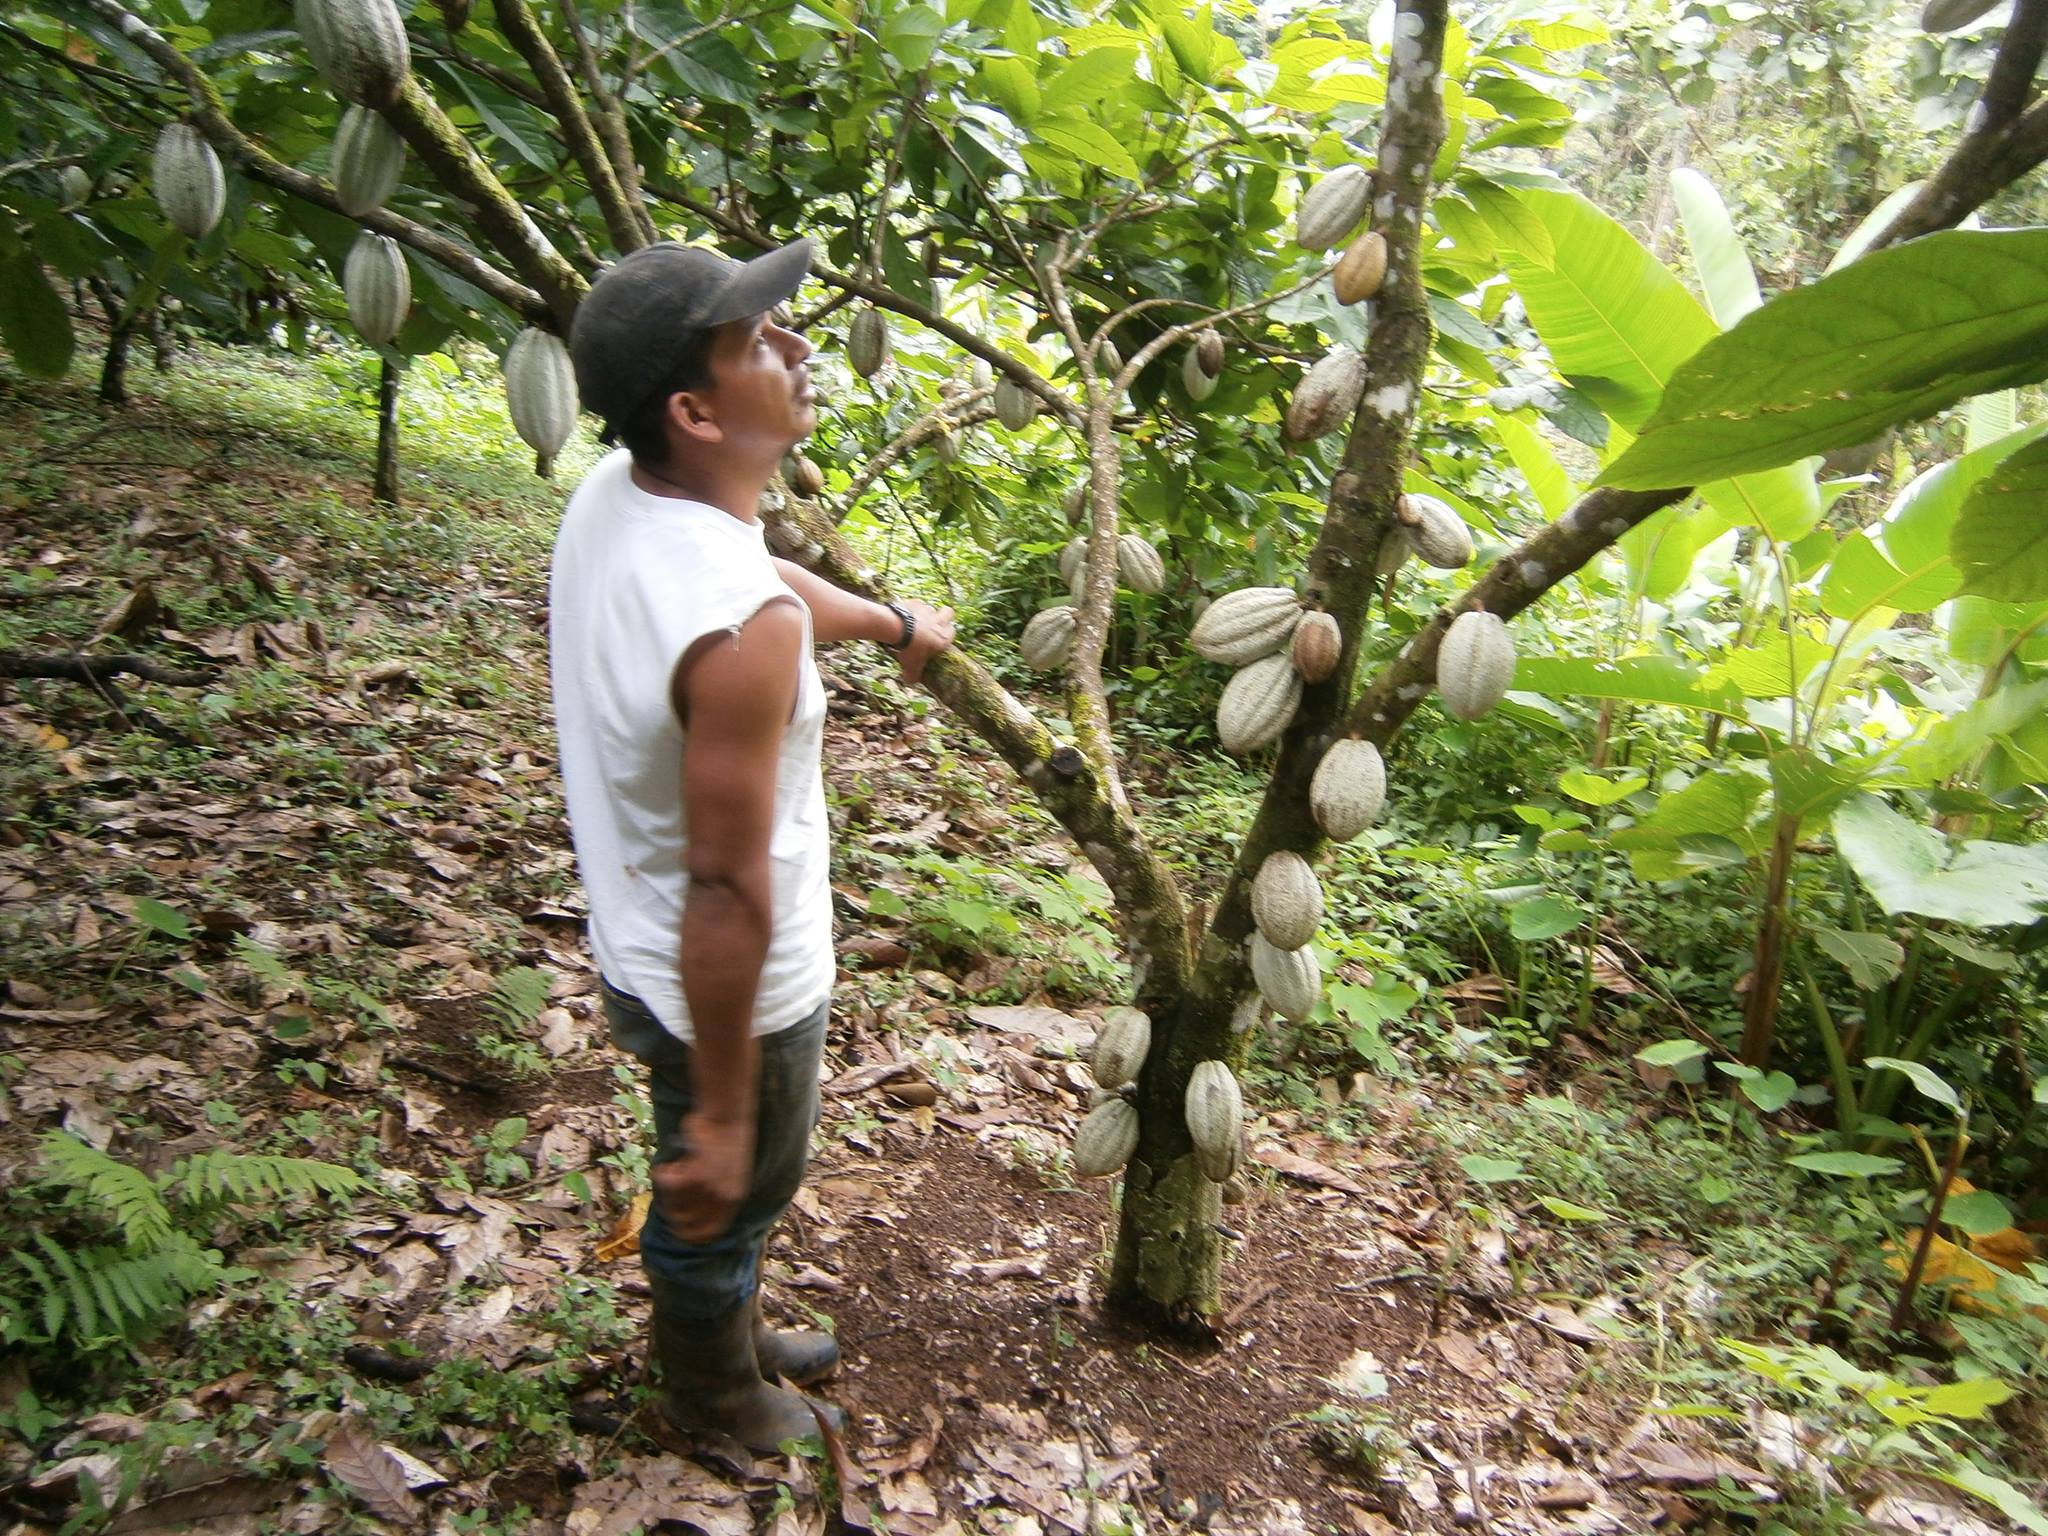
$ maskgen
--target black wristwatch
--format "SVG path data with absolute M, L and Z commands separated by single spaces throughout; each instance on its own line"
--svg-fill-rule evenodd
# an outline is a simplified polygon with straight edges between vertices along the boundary
M 916 621 L 914 615 L 904 606 L 895 602 L 887 602 L 883 605 L 901 619 L 903 627 L 901 639 L 896 643 L 887 647 L 893 651 L 900 653 L 908 649 L 916 635 Z

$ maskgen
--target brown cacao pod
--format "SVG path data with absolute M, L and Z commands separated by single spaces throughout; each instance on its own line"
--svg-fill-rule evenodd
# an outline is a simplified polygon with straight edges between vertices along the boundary
M 1347 306 L 1376 296 L 1384 280 L 1388 261 L 1388 250 L 1385 237 L 1377 231 L 1369 230 L 1362 234 L 1349 246 L 1333 272 L 1333 290 L 1339 303 Z
M 822 469 L 805 455 L 798 453 L 793 456 L 792 488 L 801 496 L 814 499 L 825 490 L 825 478 Z
M 1221 335 L 1212 329 L 1204 332 L 1196 339 L 1193 350 L 1199 369 L 1212 378 L 1220 377 L 1225 363 L 1225 344 Z
M 1304 614 L 1296 627 L 1291 645 L 1291 658 L 1296 671 L 1307 685 L 1321 683 L 1333 673 L 1340 657 L 1342 638 L 1337 619 L 1325 612 L 1316 611 Z
M 1332 349 L 1302 377 L 1288 406 L 1282 432 L 1289 441 L 1310 441 L 1337 430 L 1350 420 L 1363 394 L 1367 368 L 1361 355 L 1348 346 L 1338 345 Z

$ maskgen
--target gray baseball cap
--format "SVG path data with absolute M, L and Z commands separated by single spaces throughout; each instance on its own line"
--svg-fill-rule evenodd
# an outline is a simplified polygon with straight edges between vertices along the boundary
M 807 273 L 814 242 L 801 239 L 745 262 L 706 248 L 664 241 L 637 249 L 604 270 L 577 308 L 569 340 L 581 405 L 613 427 L 674 377 L 683 351 L 696 333 L 770 310 L 791 298 Z

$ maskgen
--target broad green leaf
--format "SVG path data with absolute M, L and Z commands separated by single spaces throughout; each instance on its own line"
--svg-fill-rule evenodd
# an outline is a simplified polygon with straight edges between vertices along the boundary
M 1836 1176 L 1869 1177 L 1896 1171 L 1901 1165 L 1897 1159 L 1850 1151 L 1832 1151 L 1803 1154 L 1789 1159 L 1791 1165 L 1809 1171 Z
M 1786 1106 L 1797 1092 L 1797 1084 L 1790 1075 L 1782 1071 L 1773 1071 L 1739 1083 L 1739 1090 L 1759 1112 L 1766 1114 L 1774 1113 Z
M 1179 13 L 1172 0 L 1168 1 L 1159 19 L 1163 34 L 1181 71 L 1197 84 L 1209 85 L 1214 82 L 1213 63 L 1217 38 L 1211 19 L 1209 6 L 1204 6 L 1193 19 Z
M 1803 629 L 1794 629 L 1788 637 L 1783 631 L 1766 631 L 1748 649 L 1736 650 L 1708 670 L 1709 681 L 1734 689 L 1745 697 L 1765 699 L 1787 697 L 1799 692 L 1818 668 L 1827 663 L 1833 647 Z
M 2016 968 L 2019 962 L 2018 957 L 2012 950 L 1993 947 L 1975 942 L 1967 936 L 1929 927 L 1924 933 L 1924 937 L 1969 964 L 1997 972 L 2008 972 Z
M 1646 787 L 1649 780 L 1641 774 L 1626 774 L 1618 780 L 1611 780 L 1590 772 L 1574 768 L 1561 774 L 1558 781 L 1558 790 L 1581 803 L 1598 807 L 1616 804 Z
M 2048 1517 L 2035 1502 L 2013 1484 L 1968 1462 L 1960 1462 L 1945 1472 L 1932 1470 L 1931 1475 L 1990 1504 L 2009 1520 L 2036 1536 L 2048 1536 Z
M 1468 1177 L 1481 1184 L 1494 1184 L 1514 1181 L 1525 1176 L 1524 1164 L 1519 1160 L 1498 1158 L 1477 1154 L 1467 1154 L 1458 1159 L 1460 1166 Z
M 1846 968 L 1859 988 L 1872 991 L 1900 974 L 1904 957 L 1903 947 L 1895 940 L 1883 934 L 1816 926 L 1810 931 L 1817 947 Z
M 1921 1063 L 1900 1058 L 1877 1056 L 1865 1058 L 1865 1065 L 1873 1069 L 1890 1070 L 1905 1076 L 1919 1093 L 1938 1104 L 1960 1114 L 1963 1105 L 1954 1089 L 1938 1074 Z
M 2019 845 L 1975 840 L 1954 844 L 1939 832 L 1907 818 L 1874 795 L 1864 795 L 1841 806 L 1834 814 L 1833 827 L 1837 848 L 1887 914 L 1913 913 L 1982 928 L 2031 923 L 2048 909 L 2048 845 Z
M 883 22 L 880 32 L 880 41 L 886 53 L 906 72 L 919 72 L 929 64 L 937 38 L 946 25 L 945 18 L 928 4 L 911 3 L 891 12 Z
M 0 338 L 23 371 L 35 377 L 60 378 L 67 372 L 76 343 L 68 310 L 38 260 L 23 249 L 0 256 Z
M 1672 173 L 1671 187 L 1710 314 L 1724 330 L 1762 304 L 1762 296 L 1751 263 L 1720 195 L 1704 175 L 1689 167 L 1682 167 Z
M 1538 1197 L 1540 1204 L 1552 1214 L 1566 1220 L 1581 1222 L 1596 1222 L 1608 1219 L 1606 1213 L 1554 1196 L 1544 1195 Z
M 1970 490 L 1954 523 L 1952 552 L 1963 577 L 1963 591 L 2000 602 L 2028 603 L 2048 599 L 2048 439 L 2037 438 L 1999 464 Z
M 1947 777 L 1991 745 L 2048 717 L 2048 678 L 2035 682 L 2001 687 L 1989 697 L 1975 701 L 1965 709 L 1933 724 L 1922 738 L 1902 753 L 1901 762 L 1915 783 L 1933 784 Z
M 1139 168 L 1127 149 L 1105 129 L 1087 117 L 1070 114 L 1059 118 L 1042 118 L 1033 125 L 1034 136 L 1044 144 L 1063 150 L 1088 164 L 1129 180 L 1140 180 Z
M 2018 427 L 2017 392 L 2007 389 L 1976 396 L 1967 401 L 1964 410 L 1966 427 L 1965 446 L 1967 451 L 1973 452 L 2013 432 Z
M 1857 793 L 1874 770 L 1873 764 L 1851 760 L 1830 764 L 1806 749 L 1792 748 L 1772 753 L 1769 764 L 1777 812 L 1801 822 L 1832 809 Z
M 1514 938 L 1523 942 L 1536 942 L 1560 936 L 1581 926 L 1591 914 L 1577 903 L 1559 898 L 1546 896 L 1517 904 L 1509 912 L 1510 930 Z
M 1031 67 L 1018 58 L 996 55 L 983 60 L 977 77 L 988 96 L 1020 124 L 1029 125 L 1036 118 L 1041 106 L 1041 94 Z
M 1667 657 L 1643 656 L 1604 661 L 1589 657 L 1520 655 L 1513 688 L 1552 697 L 1586 697 L 1672 705 L 1677 707 L 1726 712 L 1740 707 L 1740 695 L 1735 689 L 1710 680 L 1704 670 Z
M 149 897 L 137 897 L 134 903 L 134 920 L 140 925 L 162 935 L 181 941 L 191 941 L 194 936 L 188 920 L 183 914 L 161 902 Z
M 1527 484 L 1547 519 L 1555 520 L 1570 506 L 1572 499 L 1571 479 L 1548 446 L 1537 433 L 1512 415 L 1502 414 L 1494 419 L 1495 432 Z
M 1490 227 L 1497 248 L 1510 253 L 1516 262 L 1540 268 L 1550 267 L 1556 258 L 1555 241 L 1550 229 L 1541 217 L 1514 193 L 1492 183 L 1474 178 L 1460 183 L 1460 190 Z
M 1638 823 L 1638 830 L 1649 829 L 1677 836 L 1735 833 L 1747 825 L 1752 809 L 1764 790 L 1764 782 L 1752 774 L 1728 770 L 1707 771 L 1688 785 L 1660 796 L 1653 810 Z
M 1700 1042 L 1688 1039 L 1673 1039 L 1655 1043 L 1636 1052 L 1635 1059 L 1649 1066 L 1669 1069 L 1705 1057 L 1709 1049 Z
M 1042 89 L 1042 107 L 1056 114 L 1095 101 L 1123 87 L 1135 78 L 1138 53 L 1134 47 L 1097 47 L 1066 62 Z
M 1915 180 L 1900 187 L 1886 197 L 1863 219 L 1838 250 L 1825 269 L 1826 273 L 1831 273 L 1857 259 L 1890 223 L 1897 213 L 1917 196 L 1924 183 Z
M 1943 1203 L 1942 1220 L 1972 1237 L 1980 1237 L 2011 1228 L 2014 1223 L 2013 1213 L 2004 1200 L 1994 1193 L 1987 1191 L 1975 1191 L 1952 1197 Z
M 1818 281 L 1778 296 L 1700 350 L 1678 370 L 1636 441 L 1603 472 L 1599 483 L 1642 489 L 1692 484 L 1770 468 L 1865 441 L 1892 426 L 1926 417 L 1972 394 L 2033 382 L 2048 375 L 2048 229 L 1939 233 L 1870 255 Z

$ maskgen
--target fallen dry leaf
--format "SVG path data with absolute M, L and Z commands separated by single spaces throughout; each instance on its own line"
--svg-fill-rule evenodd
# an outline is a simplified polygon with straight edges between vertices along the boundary
M 353 1420 L 343 1418 L 327 1439 L 323 1462 L 334 1477 L 380 1518 L 410 1524 L 419 1517 L 420 1507 L 408 1488 L 405 1469 L 391 1452 L 362 1432 Z

